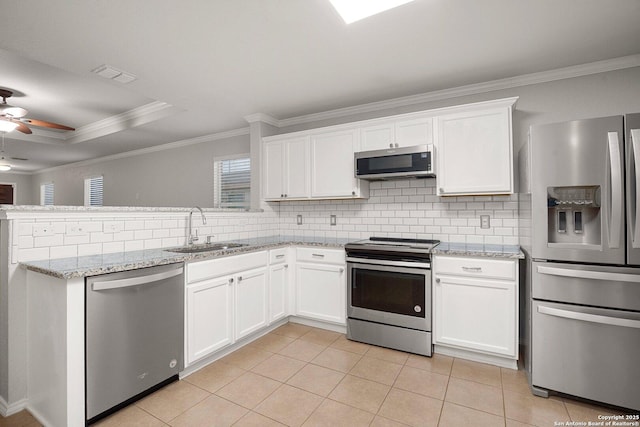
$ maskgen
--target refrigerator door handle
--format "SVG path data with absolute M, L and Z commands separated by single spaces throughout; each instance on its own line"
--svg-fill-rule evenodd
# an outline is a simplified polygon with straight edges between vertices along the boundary
M 609 248 L 619 248 L 621 239 L 621 231 L 623 220 L 623 178 L 621 161 L 620 156 L 621 154 L 619 140 L 617 132 L 607 132 L 611 179 L 611 202 L 609 228 Z
M 638 274 L 614 273 L 602 271 L 583 270 L 544 266 L 538 266 L 537 269 L 538 273 L 543 274 L 565 277 L 588 279 L 608 281 L 626 282 L 635 283 L 640 283 L 640 275 Z
M 637 198 L 640 187 L 640 129 L 631 129 L 631 143 L 630 145 L 632 157 L 631 161 L 633 161 L 634 167 L 634 176 L 630 177 L 634 181 L 634 192 L 630 196 L 629 204 L 633 199 L 634 203 L 635 211 L 628 216 L 632 222 L 632 238 L 631 244 L 632 248 L 640 248 L 640 209 Z
M 538 308 L 538 313 L 559 317 L 608 325 L 626 327 L 640 329 L 640 320 L 627 319 L 579 312 L 548 307 L 541 305 Z

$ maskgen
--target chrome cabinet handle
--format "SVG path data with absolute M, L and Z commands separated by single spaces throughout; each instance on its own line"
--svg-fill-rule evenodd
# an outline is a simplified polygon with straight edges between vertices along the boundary
M 393 143 L 390 143 L 389 146 L 391 148 L 393 148 Z
M 352 191 L 352 195 L 355 196 L 356 195 L 356 191 Z
M 439 190 L 440 193 L 444 193 L 445 192 L 444 188 L 440 187 Z
M 435 281 L 436 283 L 440 283 L 441 281 L 441 279 L 440 278 L 436 278 Z
M 326 256 L 323 254 L 315 254 L 315 253 L 311 255 L 314 257 L 324 258 Z
M 344 268 L 340 268 L 339 270 L 340 274 L 344 273 Z
M 288 264 L 285 264 L 284 267 L 286 269 L 288 269 Z
M 468 272 L 482 272 L 482 268 L 480 267 L 471 267 L 461 266 L 462 270 Z
M 229 280 L 229 284 L 233 284 L 234 282 L 234 278 L 230 278 Z
M 239 276 L 238 278 L 238 282 L 242 281 L 243 280 L 242 276 Z
M 284 258 L 285 255 L 284 254 L 280 254 L 275 256 L 277 257 L 275 258 L 279 259 Z

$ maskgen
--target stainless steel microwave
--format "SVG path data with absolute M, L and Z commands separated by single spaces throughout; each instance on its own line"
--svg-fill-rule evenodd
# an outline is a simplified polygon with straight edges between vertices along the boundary
M 435 176 L 434 167 L 434 149 L 432 144 L 399 148 L 392 148 L 379 150 L 359 152 L 355 153 L 354 157 L 356 178 L 370 180 L 379 180 L 399 178 L 410 178 L 431 177 Z

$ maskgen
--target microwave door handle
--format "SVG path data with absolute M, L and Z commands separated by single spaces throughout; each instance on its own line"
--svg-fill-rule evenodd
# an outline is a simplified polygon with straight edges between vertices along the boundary
M 623 180 L 621 160 L 620 158 L 621 154 L 619 140 L 617 132 L 608 132 L 607 136 L 608 140 L 609 160 L 610 164 L 611 184 L 611 199 L 609 229 L 609 247 L 613 249 L 620 247 L 621 237 L 621 231 L 623 219 Z
M 631 142 L 630 146 L 632 157 L 630 160 L 633 162 L 633 176 L 629 177 L 632 180 L 630 197 L 628 201 L 630 205 L 632 200 L 636 212 L 632 212 L 629 217 L 632 222 L 632 239 L 631 243 L 632 248 L 640 248 L 640 207 L 638 204 L 638 193 L 640 189 L 640 129 L 631 129 Z

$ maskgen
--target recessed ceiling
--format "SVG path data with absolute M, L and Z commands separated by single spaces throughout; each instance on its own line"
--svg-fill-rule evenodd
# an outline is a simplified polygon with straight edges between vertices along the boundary
M 46 2 L 39 0 L 3 1 L 0 19 L 0 87 L 16 92 L 9 103 L 29 110 L 29 117 L 65 124 L 79 129 L 73 137 L 59 131 L 37 130 L 31 135 L 7 134 L 6 156 L 29 158 L 16 164 L 15 171 L 30 171 L 244 127 L 247 114 L 262 113 L 281 119 L 393 98 L 637 54 L 640 50 L 640 1 L 616 0 L 615 7 L 603 0 L 417 0 L 346 26 L 327 0 L 185 0 L 123 0 Z M 92 71 L 104 63 L 137 76 L 137 80 L 127 84 L 101 78 Z

